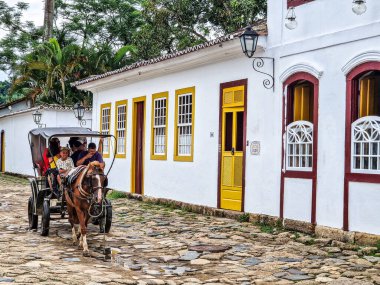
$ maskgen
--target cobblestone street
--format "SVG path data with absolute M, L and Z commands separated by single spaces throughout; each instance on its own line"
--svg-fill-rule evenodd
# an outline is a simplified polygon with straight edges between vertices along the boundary
M 66 219 L 59 220 L 56 218 L 51 222 L 50 237 L 42 237 L 39 233 L 27 230 L 27 202 L 30 192 L 28 181 L 18 178 L 1 175 L 0 180 L 0 283 L 19 284 L 209 284 L 321 284 L 380 284 L 380 257 L 375 248 L 363 248 L 326 239 L 317 239 L 301 234 L 276 230 L 268 226 L 258 226 L 227 219 L 204 216 L 170 208 L 124 199 L 113 200 L 114 210 L 111 233 L 107 235 L 106 243 L 112 250 L 112 259 L 105 260 L 102 253 L 103 237 L 98 231 L 98 227 L 90 224 L 88 240 L 92 257 L 83 257 L 81 250 L 72 245 L 70 225 Z M 209 245 L 209 248 L 195 247 L 200 245 Z

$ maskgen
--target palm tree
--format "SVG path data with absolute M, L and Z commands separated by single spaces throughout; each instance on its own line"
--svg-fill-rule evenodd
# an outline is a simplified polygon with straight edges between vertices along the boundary
M 54 19 L 54 0 L 45 0 L 44 17 L 44 38 L 46 41 L 50 39 L 52 36 L 53 25 Z

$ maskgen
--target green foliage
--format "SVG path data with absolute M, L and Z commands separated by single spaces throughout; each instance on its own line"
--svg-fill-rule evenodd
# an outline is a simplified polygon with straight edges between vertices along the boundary
M 245 214 L 241 214 L 238 218 L 238 221 L 241 222 L 249 222 L 249 214 L 247 213 L 243 213 Z
M 377 249 L 377 252 L 380 253 L 380 241 L 379 239 L 376 243 L 376 245 L 375 245 Z
M 24 13 L 28 8 L 28 4 L 21 2 L 12 7 L 4 1 L 0 0 L 0 28 L 6 31 L 6 35 L 0 40 L 0 69 L 8 74 L 12 85 L 8 92 L 17 96 L 27 96 L 34 100 L 48 103 L 71 104 L 82 100 L 86 106 L 91 104 L 90 94 L 70 87 L 70 83 L 93 75 L 107 72 L 135 62 L 168 53 L 201 43 L 215 37 L 227 34 L 265 17 L 266 11 L 266 0 L 86 0 L 55 0 L 55 22 L 52 39 L 44 43 L 43 27 L 36 27 L 31 21 L 24 21 Z
M 10 82 L 8 81 L 0 81 L 0 105 L 5 103 L 7 102 L 8 92 L 8 91 L 10 87 Z
M 126 193 L 125 192 L 115 191 L 117 190 L 113 190 L 107 194 L 107 198 L 113 200 L 120 199 L 124 199 L 128 197 Z
M 303 243 L 306 245 L 314 245 L 315 243 L 315 239 L 311 238 L 313 239 L 307 240 Z
M 273 234 L 274 232 L 274 227 L 270 225 L 266 224 L 261 224 L 260 226 L 260 230 L 265 233 Z

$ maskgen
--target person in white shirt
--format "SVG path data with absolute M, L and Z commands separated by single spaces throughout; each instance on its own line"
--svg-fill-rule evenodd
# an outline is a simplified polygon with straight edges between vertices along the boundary
M 62 181 L 62 177 L 66 177 L 70 170 L 71 170 L 74 168 L 74 164 L 72 159 L 73 158 L 69 157 L 69 149 L 66 147 L 62 147 L 61 150 L 60 154 L 61 158 L 57 160 L 57 169 L 58 167 L 59 174 L 57 177 L 58 182 L 61 187 Z

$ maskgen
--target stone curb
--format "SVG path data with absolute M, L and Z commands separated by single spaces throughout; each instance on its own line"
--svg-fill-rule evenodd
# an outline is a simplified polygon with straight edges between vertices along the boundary
M 359 232 L 348 232 L 340 229 L 316 225 L 310 223 L 288 219 L 284 219 L 282 220 L 278 217 L 266 215 L 240 212 L 225 210 L 212 207 L 192 204 L 164 198 L 156 198 L 148 196 L 131 193 L 126 193 L 124 192 L 128 199 L 133 199 L 145 202 L 159 205 L 170 206 L 176 209 L 180 209 L 200 214 L 224 218 L 228 218 L 240 221 L 248 217 L 247 221 L 258 224 L 264 224 L 274 226 L 281 226 L 287 230 L 292 230 L 316 236 L 318 238 L 328 238 L 342 242 L 353 243 L 360 245 L 377 245 L 380 241 L 380 235 L 371 234 Z
M 30 178 L 34 178 L 34 176 L 21 174 L 17 173 L 7 172 L 0 172 L 1 173 L 4 175 L 12 176 L 14 177 L 26 179 Z

